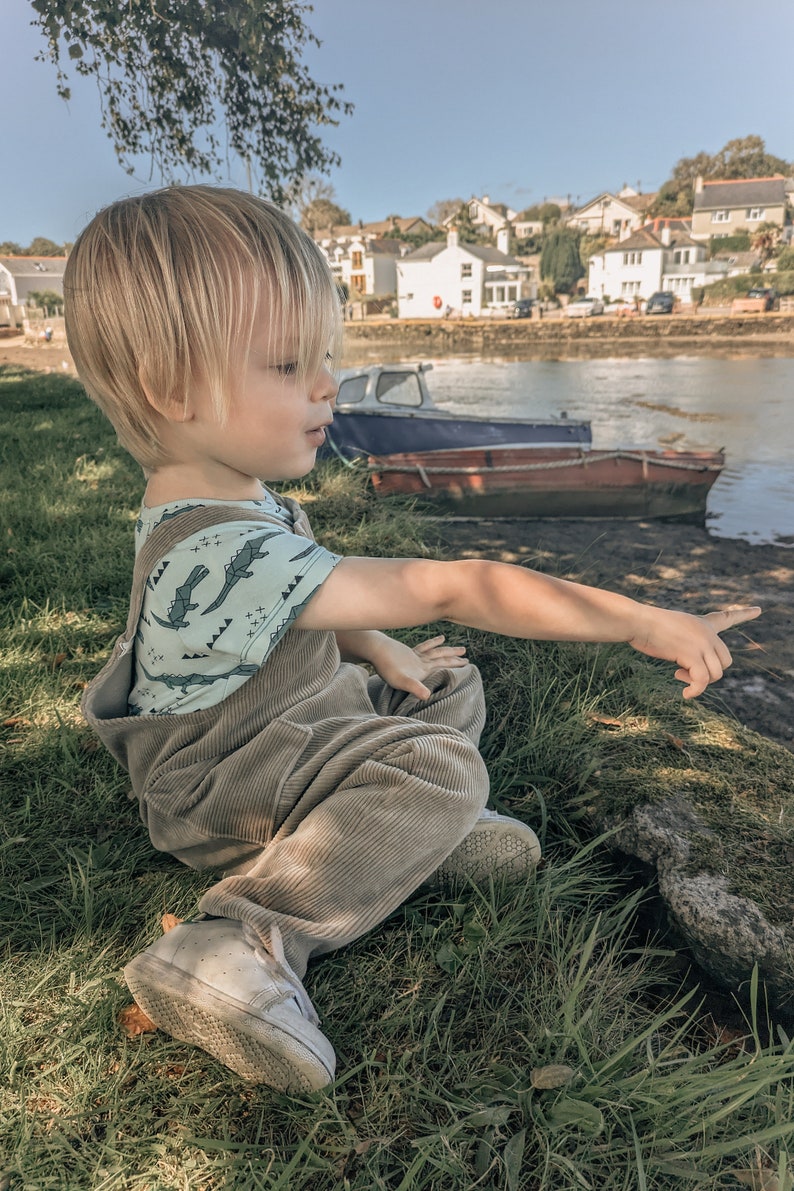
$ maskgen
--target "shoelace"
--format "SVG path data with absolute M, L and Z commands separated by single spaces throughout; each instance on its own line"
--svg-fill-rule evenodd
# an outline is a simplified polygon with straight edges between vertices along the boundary
M 288 987 L 289 993 L 297 1003 L 302 1014 L 311 1024 L 319 1025 L 319 1017 L 302 983 L 286 959 L 281 932 L 278 926 L 274 924 L 270 926 L 270 950 L 265 949 L 258 936 L 250 925 L 243 923 L 243 935 L 247 943 L 251 946 L 258 961 L 270 969 L 275 965 L 281 978 Z

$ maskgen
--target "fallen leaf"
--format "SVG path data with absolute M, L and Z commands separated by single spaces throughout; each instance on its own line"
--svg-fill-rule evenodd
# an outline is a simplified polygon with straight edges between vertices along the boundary
M 3 721 L 2 726 L 5 727 L 25 727 L 32 726 L 32 722 L 26 718 L 21 716 L 13 716 Z
M 182 923 L 183 920 L 170 913 L 165 913 L 161 919 L 161 926 L 163 933 L 167 933 Z
M 601 724 L 605 726 L 622 728 L 624 726 L 623 722 L 619 719 L 595 713 L 590 713 L 588 719 L 592 722 Z
M 684 743 L 682 739 L 670 733 L 664 732 L 664 738 L 677 749 L 681 751 L 685 751 L 684 747 Z
M 60 652 L 52 657 L 50 661 L 50 665 L 53 670 L 58 668 L 67 660 L 68 654 L 65 652 Z
M 754 1191 L 785 1191 L 776 1174 L 773 1170 L 755 1169 L 748 1169 L 744 1170 L 733 1170 L 729 1172 L 738 1182 L 750 1188 Z
M 554 1089 L 567 1085 L 573 1078 L 576 1072 L 570 1066 L 559 1064 L 552 1064 L 530 1070 L 530 1081 L 533 1088 L 540 1089 Z
M 133 1004 L 120 1011 L 117 1016 L 118 1023 L 127 1037 L 132 1038 L 136 1037 L 143 1033 L 156 1031 L 157 1027 L 134 1001 Z

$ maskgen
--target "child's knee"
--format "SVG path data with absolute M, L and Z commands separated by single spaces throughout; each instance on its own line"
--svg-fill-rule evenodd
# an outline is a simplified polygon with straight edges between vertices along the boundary
M 412 755 L 411 771 L 437 790 L 439 797 L 447 801 L 451 807 L 459 808 L 462 815 L 478 815 L 487 800 L 489 792 L 489 776 L 484 762 L 476 745 L 467 737 L 458 731 L 450 730 L 417 735 L 412 742 Z

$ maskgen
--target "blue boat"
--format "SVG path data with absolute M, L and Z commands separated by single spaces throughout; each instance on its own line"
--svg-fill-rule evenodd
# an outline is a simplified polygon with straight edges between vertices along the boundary
M 379 364 L 340 372 L 340 384 L 333 424 L 328 429 L 322 455 L 338 454 L 346 458 L 457 449 L 500 447 L 590 447 L 592 440 L 590 422 L 567 419 L 564 415 L 554 421 L 534 421 L 482 416 L 460 416 L 437 408 L 428 391 L 424 376 L 433 366 L 427 363 Z

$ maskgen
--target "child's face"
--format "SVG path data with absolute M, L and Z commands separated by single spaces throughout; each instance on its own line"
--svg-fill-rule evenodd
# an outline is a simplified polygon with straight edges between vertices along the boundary
M 297 342 L 294 335 L 270 342 L 269 328 L 265 323 L 255 331 L 226 420 L 220 425 L 214 414 L 206 388 L 197 386 L 191 404 L 195 414 L 188 429 L 209 476 L 234 482 L 234 478 L 270 480 L 295 479 L 308 473 L 314 465 L 317 450 L 325 441 L 325 427 L 331 423 L 338 386 L 326 365 L 313 377 L 300 382 L 296 375 Z

